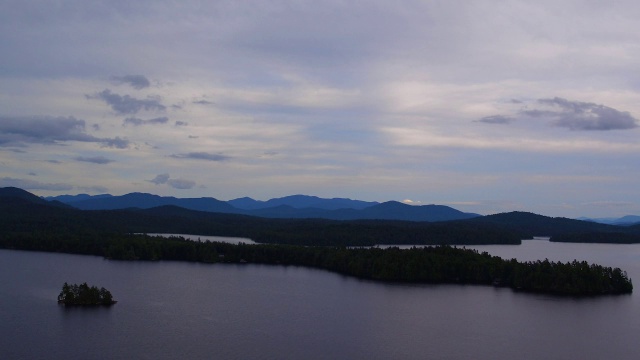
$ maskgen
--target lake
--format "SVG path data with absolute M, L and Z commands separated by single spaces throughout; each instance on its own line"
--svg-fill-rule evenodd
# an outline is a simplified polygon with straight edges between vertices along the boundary
M 640 337 L 640 289 L 631 295 L 576 299 L 536 294 L 516 293 L 508 289 L 479 286 L 390 284 L 359 280 L 320 270 L 283 266 L 110 261 L 91 256 L 0 250 L 0 358 L 7 359 L 517 359 L 638 359 L 637 347 Z M 551 243 L 545 240 L 527 240 L 521 245 L 468 246 L 500 257 L 524 260 L 548 259 L 555 261 L 585 260 L 624 269 L 640 285 L 640 245 L 569 244 Z M 71 283 L 86 282 L 109 289 L 119 303 L 109 308 L 66 308 L 57 304 L 56 298 L 64 281 Z

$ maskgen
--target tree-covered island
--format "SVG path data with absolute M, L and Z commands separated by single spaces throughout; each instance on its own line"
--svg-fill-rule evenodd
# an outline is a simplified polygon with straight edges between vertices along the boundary
M 58 296 L 58 303 L 67 306 L 109 306 L 114 304 L 118 301 L 113 300 L 112 294 L 103 287 L 99 289 L 95 286 L 89 286 L 86 282 L 79 285 L 75 284 L 69 284 L 65 282 L 59 295 Z

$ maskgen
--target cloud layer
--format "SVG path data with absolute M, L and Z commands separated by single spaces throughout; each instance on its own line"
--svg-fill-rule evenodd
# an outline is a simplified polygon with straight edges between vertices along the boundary
M 623 203 L 616 214 L 640 213 L 640 197 L 634 179 L 640 178 L 637 162 L 640 107 L 640 46 L 639 3 L 625 0 L 614 5 L 595 2 L 508 1 L 456 2 L 406 0 L 357 2 L 304 0 L 267 2 L 142 0 L 137 2 L 13 2 L 0 13 L 0 162 L 4 184 L 19 183 L 44 195 L 81 191 L 122 193 L 144 191 L 166 195 L 213 196 L 224 200 L 247 195 L 261 200 L 296 193 L 377 201 L 409 199 L 415 204 L 456 204 L 461 210 L 486 213 L 519 209 L 560 216 L 613 216 L 594 204 Z
M 125 140 L 118 137 L 114 138 L 98 138 L 87 133 L 85 127 L 85 121 L 70 117 L 38 116 L 0 116 L 0 146 L 24 146 L 31 143 L 50 144 L 58 144 L 71 141 L 100 143 L 107 147 L 126 148 L 129 143 Z

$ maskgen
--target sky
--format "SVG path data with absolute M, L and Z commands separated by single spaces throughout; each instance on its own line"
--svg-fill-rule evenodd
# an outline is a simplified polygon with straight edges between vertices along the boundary
M 416 205 L 439 204 L 483 215 L 517 210 L 562 217 L 615 217 L 640 213 L 640 1 L 402 1 L 265 1 L 148 1 L 24 1 L 0 0 L 0 187 L 16 186 L 41 196 L 143 192 L 176 197 L 213 197 L 224 201 L 246 196 L 259 200 L 299 194 L 383 202 L 394 200 Z

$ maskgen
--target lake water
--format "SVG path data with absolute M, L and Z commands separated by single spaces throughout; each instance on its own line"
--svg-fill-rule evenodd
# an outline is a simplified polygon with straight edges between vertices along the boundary
M 447 285 L 403 285 L 362 281 L 320 270 L 280 266 L 108 261 L 98 257 L 5 250 L 0 252 L 0 359 L 637 359 L 640 336 L 640 287 L 633 295 L 579 299 L 520 293 L 494 287 Z M 569 261 L 575 259 L 623 268 L 640 285 L 640 245 L 561 244 L 531 239 L 518 246 L 478 246 L 473 248 L 504 257 L 525 260 L 545 259 Z M 111 308 L 65 308 L 55 302 L 64 281 L 72 283 L 86 282 L 109 289 L 119 302 Z
M 213 241 L 229 243 L 234 244 L 238 244 L 242 243 L 247 244 L 256 244 L 256 242 L 248 238 L 229 237 L 217 236 L 190 235 L 188 234 L 177 234 L 155 233 L 146 233 L 150 236 L 175 237 L 181 237 L 195 241 Z

